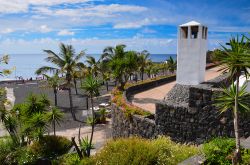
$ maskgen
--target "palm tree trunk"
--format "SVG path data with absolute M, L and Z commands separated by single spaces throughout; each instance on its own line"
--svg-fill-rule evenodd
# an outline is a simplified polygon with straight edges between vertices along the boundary
M 72 113 L 72 117 L 75 121 L 76 119 L 75 114 L 73 110 L 73 103 L 71 91 L 71 90 L 70 86 L 68 90 L 69 95 L 70 109 L 71 115 Z
M 57 108 L 57 91 L 54 87 L 54 97 L 55 105 Z
M 88 96 L 86 96 L 86 108 L 88 111 L 89 107 L 88 100 Z
M 54 137 L 56 135 L 55 126 L 55 119 L 53 119 L 53 125 Z
M 143 82 L 144 79 L 144 71 L 141 72 L 141 78 Z
M 94 111 L 93 100 L 93 96 L 91 96 L 91 103 L 92 111 L 91 109 L 92 113 L 92 118 L 93 120 L 91 133 L 90 142 L 89 141 L 90 145 L 88 146 L 92 146 L 93 135 L 94 131 L 94 127 L 95 123 L 94 125 L 95 116 Z M 90 152 L 91 148 L 90 147 L 87 149 L 87 153 L 88 157 L 90 156 Z
M 74 78 L 73 82 L 74 80 L 75 93 L 78 94 L 77 86 L 77 82 L 75 78 Z
M 236 146 L 236 150 L 234 154 L 233 163 L 234 164 L 236 165 L 241 160 L 240 145 L 239 131 L 238 124 L 239 126 L 238 117 L 238 99 L 239 83 L 239 73 L 236 77 L 236 90 L 235 101 L 234 116 L 234 128 L 235 134 Z
M 106 90 L 109 91 L 108 82 L 107 80 L 106 83 Z

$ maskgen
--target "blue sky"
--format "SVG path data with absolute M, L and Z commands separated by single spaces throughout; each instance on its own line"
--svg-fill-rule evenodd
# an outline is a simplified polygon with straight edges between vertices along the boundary
M 126 44 L 128 49 L 140 51 L 145 49 L 153 53 L 158 53 L 162 54 L 169 53 L 176 53 L 177 38 L 177 26 L 183 23 L 193 20 L 200 22 L 208 26 L 209 32 L 208 48 L 213 49 L 226 42 L 232 36 L 245 33 L 250 32 L 250 0 L 158 0 L 7 0 L 0 0 L 0 53 L 10 53 L 20 54 L 27 53 L 42 53 L 42 49 L 51 49 L 58 52 L 58 44 L 62 42 L 73 45 L 77 51 L 84 50 L 89 54 L 93 53 L 98 54 L 107 46 L 114 46 L 118 44 Z

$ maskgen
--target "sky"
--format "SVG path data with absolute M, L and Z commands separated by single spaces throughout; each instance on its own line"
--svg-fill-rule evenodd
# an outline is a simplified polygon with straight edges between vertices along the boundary
M 244 34 L 250 31 L 250 0 L 0 0 L 0 54 L 38 54 L 42 53 L 44 49 L 50 49 L 57 52 L 59 43 L 72 44 L 77 51 L 85 50 L 89 54 L 100 54 L 105 47 L 121 44 L 127 45 L 127 49 L 139 51 L 146 50 L 153 54 L 175 54 L 177 47 L 177 29 L 178 25 L 194 20 L 208 26 L 208 49 L 213 50 L 226 42 L 233 36 Z

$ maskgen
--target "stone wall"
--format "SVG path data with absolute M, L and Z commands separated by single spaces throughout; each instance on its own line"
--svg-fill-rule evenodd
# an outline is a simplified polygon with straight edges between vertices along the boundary
M 153 138 L 159 135 L 167 135 L 177 142 L 188 142 L 200 144 L 209 139 L 216 136 L 224 136 L 233 137 L 234 135 L 232 112 L 229 111 L 225 113 L 221 114 L 220 111 L 213 106 L 213 98 L 221 92 L 219 87 L 223 84 L 226 85 L 228 75 L 224 75 L 202 84 L 194 86 L 185 86 L 177 84 L 174 87 L 162 101 L 156 104 L 156 114 L 150 119 L 142 116 L 134 115 L 127 117 L 120 108 L 113 104 L 112 107 L 112 118 L 113 136 L 114 138 L 121 137 L 127 137 L 133 135 L 148 138 Z M 246 115 L 240 114 L 240 135 L 246 137 L 250 136 L 250 117 Z M 130 87 L 124 94 L 125 100 L 128 101 L 127 97 L 139 90 L 140 91 L 145 87 L 135 86 L 137 87 Z
M 121 108 L 116 106 L 115 104 L 112 104 L 112 109 L 111 113 L 112 117 L 112 135 L 114 138 L 121 137 L 138 136 L 146 138 L 153 138 L 157 136 L 158 134 L 158 130 L 155 123 L 154 116 L 154 115 L 147 117 L 137 115 L 133 115 L 129 117 L 124 115 L 126 114 L 121 110 Z M 176 79 L 176 75 L 172 76 L 143 83 L 144 84 L 139 84 L 132 86 L 128 88 L 124 91 L 123 96 L 127 104 L 131 104 L 128 98 L 132 95 L 141 91 L 142 91 L 170 82 L 174 81 Z
M 169 93 L 165 100 L 161 102 L 156 104 L 156 110 L 155 121 L 158 128 L 159 126 L 159 134 L 169 135 L 173 140 L 181 142 L 193 142 L 199 144 L 213 137 L 217 136 L 221 136 L 234 137 L 234 130 L 233 123 L 232 112 L 221 113 L 218 109 L 213 106 L 213 98 L 217 96 L 221 91 L 218 87 L 226 82 L 227 75 L 225 75 L 208 82 L 195 86 L 190 86 L 176 85 Z M 240 135 L 246 137 L 250 136 L 250 120 L 249 116 L 241 114 L 240 122 Z
M 126 116 L 121 109 L 114 104 L 112 104 L 112 113 L 111 111 L 112 119 L 112 136 L 113 138 L 124 137 L 128 137 L 132 135 L 134 136 L 138 136 L 146 138 L 154 138 L 158 134 L 157 131 L 155 123 L 155 121 L 151 119 L 142 116 L 136 115 L 130 116 Z

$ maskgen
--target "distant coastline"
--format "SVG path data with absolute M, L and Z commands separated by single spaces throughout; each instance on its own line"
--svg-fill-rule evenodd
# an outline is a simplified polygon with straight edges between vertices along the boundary
M 7 68 L 12 70 L 12 74 L 8 76 L 0 77 L 0 81 L 9 80 L 15 80 L 19 78 L 17 77 L 21 77 L 25 79 L 28 79 L 32 77 L 34 80 L 37 76 L 34 73 L 38 68 L 45 65 L 50 65 L 43 59 L 46 58 L 46 54 L 10 54 L 10 60 L 8 65 L 2 65 L 3 68 Z M 175 60 L 176 58 L 176 54 L 152 54 L 151 53 L 150 58 L 153 62 L 157 62 L 157 63 L 165 61 L 170 58 L 171 55 Z M 89 54 L 97 59 L 101 58 L 100 57 L 100 54 Z M 15 67 L 16 69 L 16 70 L 14 69 Z

